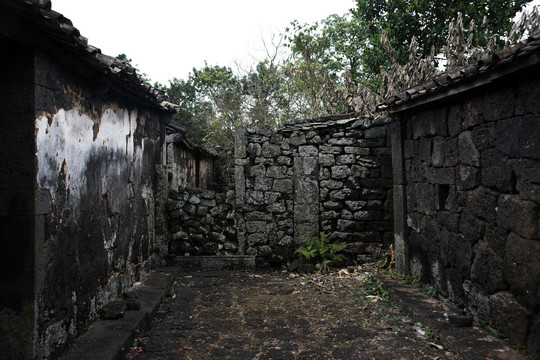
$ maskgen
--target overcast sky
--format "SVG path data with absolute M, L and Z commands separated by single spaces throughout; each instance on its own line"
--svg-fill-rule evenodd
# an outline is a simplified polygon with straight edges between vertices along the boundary
M 124 52 L 141 71 L 147 74 L 151 80 L 167 85 L 169 80 L 175 77 L 185 79 L 193 68 L 202 68 L 205 60 L 211 65 L 230 66 L 234 68 L 237 61 L 245 69 L 254 63 L 254 58 L 261 60 L 265 58 L 262 38 L 270 43 L 272 35 L 278 37 L 293 20 L 297 20 L 301 23 L 311 23 L 322 20 L 332 14 L 342 15 L 355 6 L 356 0 L 167 0 L 51 0 L 53 9 L 70 19 L 83 36 L 88 38 L 90 44 L 101 49 L 104 54 L 115 56 Z M 537 5 L 540 0 L 534 0 Z
M 174 77 L 185 79 L 193 67 L 198 68 L 203 67 L 205 59 L 210 65 L 234 66 L 236 60 L 244 66 L 249 66 L 251 57 L 264 59 L 262 37 L 270 41 L 272 34 L 279 35 L 290 22 L 296 19 L 301 23 L 310 23 L 321 20 L 332 14 L 344 14 L 356 4 L 353 0 L 153 0 L 51 0 L 53 9 L 71 20 L 81 34 L 89 39 L 89 44 L 100 48 L 104 54 L 115 56 L 124 52 L 141 71 L 147 74 L 151 80 L 166 84 Z

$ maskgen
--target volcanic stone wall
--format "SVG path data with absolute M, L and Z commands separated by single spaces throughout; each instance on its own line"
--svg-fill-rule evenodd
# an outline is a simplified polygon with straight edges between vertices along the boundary
M 169 222 L 170 239 L 169 252 L 170 256 L 223 255 L 236 255 L 238 250 L 233 206 L 234 200 L 234 191 L 217 192 L 213 190 L 182 189 L 178 191 L 170 191 L 167 206 L 167 211 Z
M 355 118 L 341 116 L 291 123 L 277 131 L 267 128 L 240 130 L 236 133 L 235 160 L 235 173 L 237 229 L 239 252 L 260 257 L 266 262 L 280 264 L 290 260 L 294 251 L 302 242 L 301 237 L 318 238 L 321 233 L 329 233 L 332 241 L 344 241 L 348 243 L 347 250 L 354 260 L 363 261 L 366 254 L 379 253 L 383 245 L 389 245 L 392 240 L 392 175 L 390 151 L 385 119 Z
M 400 123 L 393 123 L 392 145 L 394 153 L 396 242 L 406 247 L 403 262 L 410 258 L 410 271 L 424 281 L 434 283 L 442 293 L 499 329 L 515 343 L 528 348 L 530 354 L 540 354 L 540 250 L 539 231 L 540 177 L 540 104 L 537 97 L 540 92 L 540 76 L 529 74 L 511 82 L 499 82 L 497 86 L 482 89 L 433 108 L 422 108 L 402 114 Z M 398 259 L 398 268 L 408 268 Z

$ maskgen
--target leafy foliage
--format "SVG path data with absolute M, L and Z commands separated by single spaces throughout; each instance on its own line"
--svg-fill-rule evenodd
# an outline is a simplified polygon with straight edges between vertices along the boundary
M 369 36 L 369 51 L 364 54 L 363 60 L 369 73 L 374 74 L 380 73 L 381 68 L 390 65 L 383 49 L 379 47 L 383 32 L 387 34 L 389 43 L 395 51 L 395 57 L 400 64 L 405 64 L 409 59 L 409 44 L 414 37 L 417 42 L 417 49 L 421 57 L 429 56 L 433 50 L 441 49 L 445 43 L 449 33 L 448 24 L 448 19 L 456 19 L 461 12 L 465 24 L 475 23 L 478 28 L 477 35 L 474 39 L 474 43 L 481 47 L 486 47 L 493 36 L 501 37 L 508 33 L 511 27 L 513 17 L 529 0 L 481 0 L 477 1 L 459 0 L 442 0 L 436 1 L 414 0 L 357 0 L 357 7 L 354 11 L 355 17 L 366 25 Z M 504 41 L 498 39 L 492 47 L 501 49 L 504 45 Z
M 346 248 L 346 242 L 330 243 L 327 234 L 321 233 L 319 239 L 315 239 L 306 237 L 300 237 L 304 244 L 304 245 L 298 248 L 295 253 L 308 262 L 321 263 L 321 270 L 324 271 L 329 266 L 337 266 L 341 264 L 344 259 L 340 252 Z
M 385 98 L 425 80 L 444 69 L 463 65 L 479 58 L 484 54 L 521 39 L 530 31 L 538 30 L 538 10 L 524 17 L 510 30 L 510 25 L 515 14 L 529 0 L 457 1 L 442 0 L 434 2 L 422 0 L 356 0 L 357 7 L 348 14 L 333 15 L 312 24 L 303 24 L 293 21 L 279 40 L 268 45 L 265 41 L 266 58 L 258 60 L 250 69 L 234 71 L 228 67 L 204 64 L 201 68 L 192 70 L 187 80 L 172 79 L 166 89 L 172 101 L 180 105 L 180 113 L 173 118 L 187 127 L 189 137 L 196 142 L 229 150 L 233 147 L 235 127 L 256 127 L 267 125 L 278 128 L 285 121 L 301 118 L 314 118 L 328 114 L 339 114 L 354 111 L 366 116 L 375 115 L 375 106 Z M 289 54 L 285 57 L 281 56 L 284 45 Z M 132 60 L 121 53 L 127 64 Z

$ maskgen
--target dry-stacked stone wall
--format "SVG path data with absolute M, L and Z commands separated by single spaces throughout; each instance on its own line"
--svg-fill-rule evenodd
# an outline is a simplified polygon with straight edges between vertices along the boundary
M 393 241 L 392 204 L 392 174 L 387 119 L 355 118 L 343 116 L 289 123 L 276 132 L 269 128 L 238 130 L 236 137 L 235 162 L 235 173 L 237 224 L 239 248 L 243 253 L 258 256 L 269 262 L 282 263 L 290 260 L 294 251 L 301 243 L 301 237 L 319 237 L 321 233 L 330 234 L 332 241 L 344 241 L 348 243 L 347 250 L 354 260 L 364 260 L 367 255 L 378 253 Z
M 170 237 L 169 254 L 173 256 L 178 255 L 182 256 L 207 255 L 237 255 L 238 248 L 237 244 L 233 204 L 234 200 L 234 191 L 217 192 L 213 190 L 193 190 L 185 189 L 181 192 L 171 191 L 167 203 L 167 209 Z
M 396 189 L 404 189 L 401 194 L 396 190 L 396 224 L 403 223 L 406 231 L 396 233 L 397 239 L 403 234 L 407 239 L 410 267 L 413 274 L 436 285 L 439 291 L 501 331 L 515 343 L 528 348 L 530 353 L 540 354 L 540 250 L 539 227 L 540 183 L 540 136 L 539 77 L 528 74 L 525 78 L 513 79 L 511 83 L 500 83 L 501 87 L 479 90 L 438 107 L 418 109 L 402 114 L 400 122 L 393 126 L 395 161 Z

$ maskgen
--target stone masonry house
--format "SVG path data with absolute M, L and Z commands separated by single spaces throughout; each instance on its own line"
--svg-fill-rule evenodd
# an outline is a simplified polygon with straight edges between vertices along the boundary
M 96 317 L 102 305 L 119 295 L 153 267 L 161 263 L 164 254 L 156 236 L 155 211 L 157 181 L 156 166 L 164 163 L 166 124 L 171 121 L 175 107 L 162 101 L 160 93 L 142 85 L 134 69 L 90 46 L 68 19 L 51 9 L 51 2 L 42 0 L 0 0 L 0 120 L 1 124 L 0 227 L 2 236 L 0 298 L 0 357 L 23 359 L 55 358 L 66 344 L 84 331 Z
M 167 155 L 168 176 L 169 188 L 174 190 L 197 189 L 207 189 L 215 185 L 215 165 L 217 156 L 217 152 L 213 150 L 194 143 L 186 137 L 186 128 L 176 122 L 172 122 L 167 125 L 166 147 Z
M 540 35 L 536 36 L 473 64 L 442 75 L 388 99 L 379 109 L 388 111 L 392 119 L 392 151 L 394 190 L 394 222 L 397 270 L 414 275 L 434 285 L 440 292 L 499 330 L 514 343 L 526 348 L 530 355 L 540 357 L 540 250 L 539 227 L 540 179 Z

